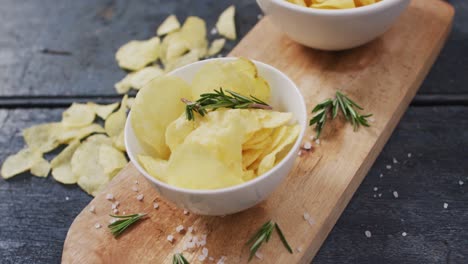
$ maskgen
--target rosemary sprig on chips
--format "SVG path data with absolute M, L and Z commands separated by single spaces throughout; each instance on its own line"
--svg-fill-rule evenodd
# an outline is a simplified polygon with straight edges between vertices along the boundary
M 120 219 L 108 225 L 108 227 L 113 235 L 116 237 L 120 236 L 128 227 L 137 222 L 147 214 L 141 213 L 138 214 L 126 215 L 109 215 L 112 217 Z
M 316 106 L 312 111 L 312 113 L 316 113 L 314 117 L 310 120 L 309 125 L 311 126 L 315 124 L 316 136 L 317 140 L 319 138 L 323 128 L 325 126 L 328 116 L 331 110 L 331 116 L 334 120 L 340 109 L 347 121 L 353 125 L 355 131 L 361 126 L 370 127 L 367 118 L 373 115 L 372 114 L 362 115 L 357 112 L 357 109 L 362 110 L 364 109 L 355 102 L 345 95 L 338 91 L 337 91 L 334 99 L 327 99 L 321 103 Z
M 182 253 L 177 253 L 173 255 L 173 259 L 172 263 L 175 264 L 190 264 L 188 260 L 186 259 L 185 258 Z
M 180 99 L 186 104 L 186 116 L 188 120 L 194 120 L 195 118 L 194 111 L 202 116 L 206 115 L 208 110 L 215 110 L 221 108 L 244 109 L 248 108 L 265 109 L 273 109 L 268 104 L 257 98 L 253 96 L 247 97 L 234 92 L 229 90 L 224 91 L 221 87 L 220 90 L 216 90 L 212 93 L 207 93 L 201 94 L 198 100 L 194 102 L 184 98 Z
M 292 254 L 293 252 L 285 237 L 278 224 L 271 220 L 270 220 L 261 226 L 261 227 L 249 240 L 246 244 L 247 245 L 252 244 L 250 248 L 250 252 L 249 261 L 251 260 L 260 247 L 264 242 L 268 242 L 274 229 L 276 230 L 283 244 L 290 253 Z

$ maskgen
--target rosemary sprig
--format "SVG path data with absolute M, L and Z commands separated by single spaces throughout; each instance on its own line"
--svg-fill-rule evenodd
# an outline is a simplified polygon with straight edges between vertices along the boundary
M 270 238 L 273 231 L 274 230 L 276 230 L 283 244 L 290 253 L 292 254 L 293 252 L 285 237 L 278 224 L 271 220 L 269 220 L 261 226 L 261 227 L 249 240 L 246 244 L 247 245 L 252 244 L 250 248 L 249 262 L 251 260 L 260 247 L 264 242 L 268 242 Z
M 173 259 L 172 263 L 175 264 L 190 264 L 188 260 L 186 259 L 185 258 L 182 253 L 177 253 L 173 255 Z
M 312 111 L 312 113 L 316 113 L 314 117 L 310 120 L 309 125 L 311 126 L 315 124 L 316 138 L 319 138 L 322 130 L 326 123 L 326 121 L 331 109 L 331 115 L 332 119 L 335 119 L 339 111 L 341 111 L 348 122 L 352 124 L 355 131 L 361 126 L 370 127 L 367 118 L 373 115 L 372 114 L 362 115 L 357 112 L 357 109 L 362 110 L 364 109 L 355 102 L 345 95 L 338 91 L 337 91 L 334 99 L 327 99 L 321 103 L 316 106 Z
M 116 237 L 120 236 L 127 228 L 138 221 L 143 217 L 147 215 L 143 213 L 138 213 L 140 214 L 124 215 L 109 215 L 112 217 L 120 219 L 108 225 L 108 227 L 113 235 Z
M 184 98 L 180 100 L 186 104 L 186 116 L 188 120 L 194 120 L 195 118 L 194 111 L 204 117 L 208 110 L 215 110 L 219 108 L 246 109 L 246 108 L 269 109 L 273 108 L 263 101 L 253 96 L 248 97 L 229 90 L 224 91 L 221 87 L 219 91 L 215 89 L 213 93 L 207 93 L 201 94 L 199 99 L 194 102 Z

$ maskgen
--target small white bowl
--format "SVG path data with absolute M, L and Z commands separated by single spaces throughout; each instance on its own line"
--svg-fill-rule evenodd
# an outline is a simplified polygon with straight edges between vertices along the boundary
M 309 47 L 324 50 L 341 50 L 353 48 L 369 42 L 378 37 L 387 31 L 409 4 L 409 0 L 383 0 L 377 3 L 361 7 L 349 9 L 320 9 L 304 7 L 282 0 L 257 0 L 258 5 L 260 6 L 264 13 L 270 16 L 274 24 L 293 40 Z
M 307 124 L 307 114 L 304 99 L 296 85 L 284 74 L 273 67 L 258 61 L 254 61 L 261 76 L 270 83 L 272 95 L 271 104 L 275 110 L 292 112 L 295 119 L 302 128 L 298 138 L 286 157 L 270 171 L 254 179 L 239 185 L 215 190 L 194 190 L 181 188 L 169 185 L 149 175 L 137 161 L 137 156 L 144 153 L 132 129 L 130 113 L 125 126 L 125 143 L 128 155 L 140 173 L 144 175 L 164 198 L 174 203 L 178 206 L 200 215 L 223 215 L 235 213 L 251 207 L 264 200 L 282 181 L 288 175 L 294 164 Z M 179 77 L 190 83 L 195 74 L 204 64 L 214 61 L 228 62 L 237 58 L 217 58 L 196 62 L 169 73 L 171 75 Z

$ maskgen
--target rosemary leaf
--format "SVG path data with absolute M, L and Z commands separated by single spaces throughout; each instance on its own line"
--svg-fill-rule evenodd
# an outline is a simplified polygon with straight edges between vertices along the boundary
M 173 259 L 172 263 L 175 264 L 190 264 L 186 258 L 184 257 L 182 253 L 178 253 L 173 255 Z
M 138 221 L 146 215 L 147 214 L 140 213 L 139 214 L 125 215 L 110 215 L 110 216 L 115 218 L 120 219 L 108 225 L 108 227 L 113 235 L 116 237 L 120 236 L 127 228 Z
M 247 245 L 252 244 L 251 248 L 250 246 L 250 250 L 249 261 L 250 261 L 264 242 L 267 243 L 269 240 L 273 232 L 273 229 L 277 231 L 281 241 L 288 251 L 292 254 L 292 250 L 285 237 L 278 224 L 271 220 L 269 220 L 261 226 L 261 228 L 250 238 L 246 244 Z

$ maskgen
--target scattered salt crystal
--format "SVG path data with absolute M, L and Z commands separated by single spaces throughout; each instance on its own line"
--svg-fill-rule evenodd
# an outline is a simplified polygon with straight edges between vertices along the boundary
M 317 145 L 320 145 L 320 139 L 316 139 L 315 142 Z
M 116 208 L 114 210 L 113 208 L 113 213 L 116 214 L 120 211 Z
M 210 31 L 210 34 L 213 35 L 217 34 L 218 32 L 216 28 L 212 28 Z
M 258 21 L 259 20 L 263 18 L 263 14 L 258 14 L 257 17 Z
M 168 235 L 167 237 L 167 241 L 171 242 L 171 244 L 174 240 L 174 236 L 172 235 Z
M 93 205 L 91 205 L 88 210 L 89 212 L 94 213 L 95 213 L 95 206 Z
M 297 154 L 298 156 L 302 156 L 302 151 L 300 149 Z
M 140 181 L 136 180 L 133 182 L 137 185 L 140 183 L 138 182 Z
M 263 259 L 263 254 L 262 253 L 257 251 L 255 254 L 255 257 L 261 260 Z
M 191 225 L 191 227 L 188 227 L 188 232 L 191 233 L 192 233 L 194 229 Z
M 182 225 L 180 225 L 176 227 L 176 232 L 180 233 L 181 232 L 184 230 L 184 226 Z
M 393 191 L 393 195 L 396 199 L 397 197 L 398 199 L 399 195 L 397 191 Z
M 383 178 L 383 174 L 382 173 L 378 176 L 381 178 Z
M 315 136 L 313 135 L 312 135 L 308 138 L 311 140 L 315 140 Z
M 302 247 L 297 247 L 296 251 L 297 249 L 297 252 L 302 252 Z
M 208 256 L 209 251 L 205 246 L 202 250 L 202 254 L 206 256 Z
M 373 190 L 376 191 L 378 190 L 378 187 L 374 187 Z
M 368 238 L 370 238 L 372 235 L 370 231 L 368 230 L 365 231 L 365 236 Z
M 458 181 L 460 182 L 458 182 L 460 186 L 461 186 L 465 183 L 461 180 Z
M 305 220 L 309 220 L 311 217 L 309 213 L 305 212 L 303 215 L 303 217 Z
M 153 207 L 154 209 L 158 209 L 159 208 L 159 204 L 155 202 L 154 204 L 153 202 Z
M 392 167 L 391 165 L 386 165 L 386 167 L 389 171 Z
M 402 232 L 402 236 L 405 237 L 407 236 L 407 233 L 406 232 Z
M 115 223 L 118 219 L 114 218 L 113 218 L 109 220 L 110 225 L 111 224 Z
M 393 163 L 396 164 L 398 163 L 398 161 L 394 156 L 393 158 Z
M 214 258 L 213 257 L 209 257 L 209 261 L 214 261 Z
M 443 205 L 444 209 L 447 209 L 448 207 L 448 203 L 444 203 Z
M 102 227 L 101 224 L 97 223 L 96 223 L 94 227 L 97 229 L 101 228 Z
M 304 220 L 306 220 L 311 226 L 314 225 L 315 222 L 314 221 L 310 215 L 309 213 L 305 212 L 303 216 Z
M 144 197 L 144 195 L 142 194 L 138 194 L 140 195 L 137 195 L 136 199 L 140 201 L 142 201 Z
M 407 155 L 409 159 L 410 158 L 412 157 L 412 153 L 408 153 Z
M 312 146 L 311 142 L 308 141 L 304 143 L 303 147 L 305 150 L 309 150 L 313 147 Z
M 183 211 L 184 215 L 188 215 L 189 213 L 189 211 L 187 210 L 185 210 Z
M 106 199 L 109 200 L 113 200 L 114 198 L 113 194 L 109 193 L 106 195 Z
M 375 118 L 374 117 L 370 117 L 368 118 L 369 122 L 373 123 L 374 121 L 375 123 Z
M 221 257 L 217 262 L 217 264 L 225 264 L 226 257 L 225 256 L 221 256 Z
M 380 193 L 379 192 L 378 197 L 382 197 L 382 193 Z
M 118 201 L 112 204 L 112 209 L 116 209 L 120 204 Z
M 70 199 L 67 195 L 65 198 L 66 202 L 67 201 Z
M 199 255 L 198 258 L 199 261 L 204 261 L 206 258 L 206 256 L 204 255 Z
M 375 198 L 378 196 L 375 194 L 372 196 Z
M 138 192 L 139 190 L 137 186 L 132 186 L 132 190 L 135 192 Z

